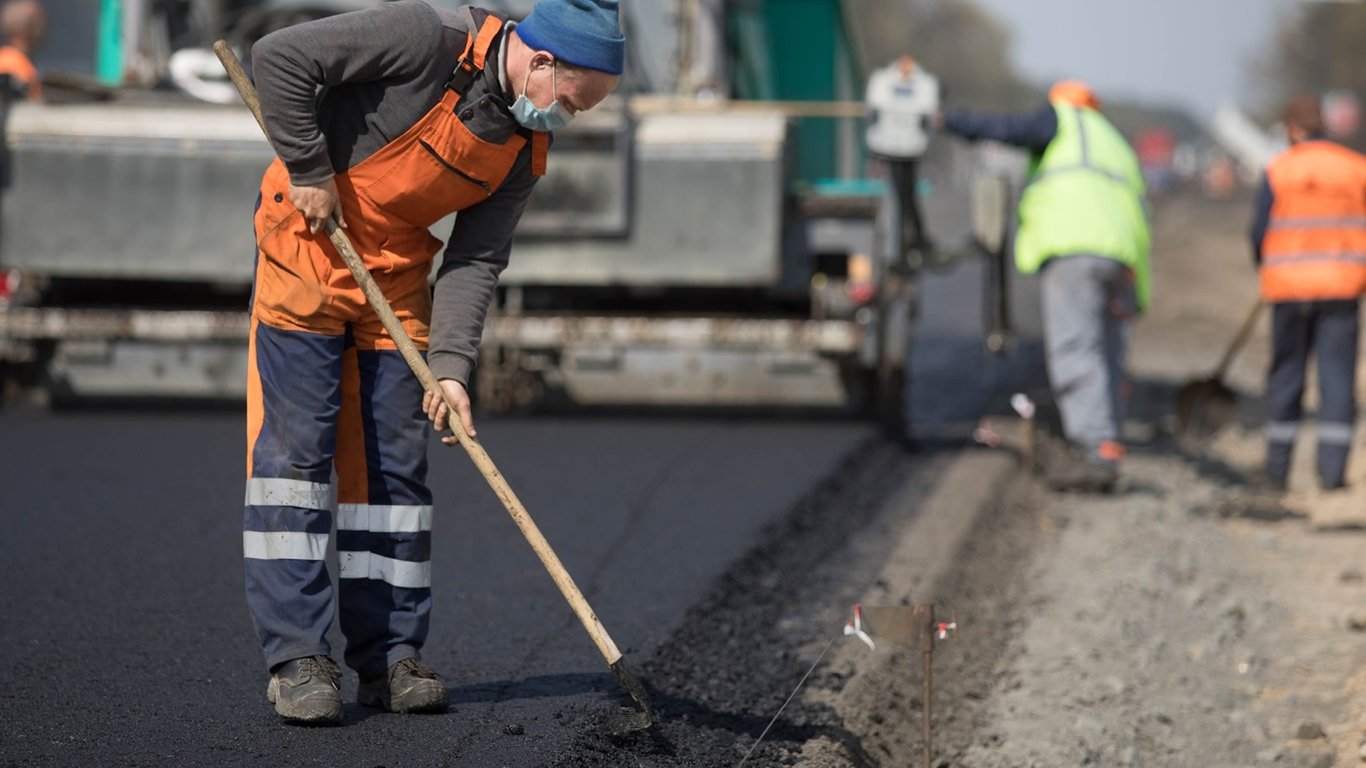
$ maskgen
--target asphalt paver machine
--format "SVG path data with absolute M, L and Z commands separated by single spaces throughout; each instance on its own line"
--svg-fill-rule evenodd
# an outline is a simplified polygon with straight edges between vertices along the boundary
M 482 345 L 475 390 L 480 406 L 502 412 L 555 404 L 831 408 L 868 414 L 894 434 L 907 428 L 904 390 L 918 279 L 888 221 L 901 219 L 864 145 L 864 69 L 850 31 L 848 4 L 834 0 L 682 0 L 623 4 L 629 68 L 619 94 L 557 134 L 549 170 L 527 207 Z M 160 87 L 96 87 L 87 103 L 15 104 L 7 113 L 8 182 L 0 212 L 0 363 L 12 383 L 37 383 L 62 396 L 239 397 L 245 385 L 246 304 L 252 271 L 251 204 L 270 153 L 246 109 L 189 97 L 181 68 L 178 79 L 152 78 Z M 185 31 L 133 38 L 162 40 L 165 56 L 142 55 L 142 65 L 156 67 L 222 34 L 247 49 L 252 39 L 276 25 L 371 4 L 368 0 L 199 1 L 184 4 L 199 11 L 202 42 Z M 108 44 L 85 58 L 92 81 L 109 80 Z M 531 9 L 532 0 L 490 3 L 517 18 Z M 162 12 L 168 5 L 127 1 L 124 7 Z M 119 27 L 98 16 L 84 26 L 107 31 Z M 450 232 L 445 220 L 433 228 L 438 237 Z

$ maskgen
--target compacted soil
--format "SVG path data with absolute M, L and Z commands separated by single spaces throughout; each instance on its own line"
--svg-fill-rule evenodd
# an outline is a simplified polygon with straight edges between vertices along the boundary
M 1265 315 L 1226 380 L 1241 394 L 1236 419 L 1203 444 L 1173 437 L 1172 398 L 1182 382 L 1209 375 L 1257 293 L 1243 233 L 1249 204 L 1242 199 L 1209 200 L 1191 195 L 1160 201 L 1155 214 L 1155 303 L 1133 334 L 1129 457 L 1118 493 L 1105 497 L 1048 492 L 1021 460 L 1024 428 L 1002 405 L 989 426 L 1004 438 L 1004 447 L 944 444 L 918 453 L 871 441 L 784 519 L 691 610 L 672 639 L 643 665 L 662 723 L 646 733 L 622 734 L 598 711 L 566 711 L 561 717 L 585 734 L 558 764 L 594 766 L 732 765 L 887 766 L 923 765 L 924 644 L 870 628 L 875 650 L 841 631 L 855 603 L 879 607 L 934 603 L 938 618 L 957 627 L 933 646 L 932 765 L 995 768 L 1035 766 L 1366 766 L 1366 459 L 1356 456 L 1349 490 L 1325 494 L 1314 489 L 1311 428 L 1287 496 L 1269 497 L 1246 482 L 1261 460 L 1261 393 L 1269 343 Z M 1046 406 L 1046 389 L 1032 392 Z

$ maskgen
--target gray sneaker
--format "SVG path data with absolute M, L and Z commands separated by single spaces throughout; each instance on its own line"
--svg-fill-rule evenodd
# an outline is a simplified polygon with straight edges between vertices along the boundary
M 391 665 L 384 677 L 361 681 L 358 692 L 358 702 L 364 706 L 382 707 L 395 713 L 437 713 L 446 712 L 448 705 L 447 693 L 443 678 L 417 658 L 408 658 Z
M 339 689 L 341 671 L 337 664 L 327 656 L 317 655 L 292 660 L 279 665 L 272 674 L 267 690 L 267 699 L 275 705 L 276 712 L 287 722 L 312 725 L 336 725 L 342 723 L 343 709 Z

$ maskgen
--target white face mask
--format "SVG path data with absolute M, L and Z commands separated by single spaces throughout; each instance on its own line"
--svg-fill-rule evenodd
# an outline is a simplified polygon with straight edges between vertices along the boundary
M 556 75 L 557 63 L 552 61 L 552 103 L 546 108 L 542 109 L 535 106 L 525 95 L 532 69 L 528 69 L 522 93 L 511 107 L 511 113 L 518 123 L 527 128 L 536 131 L 551 132 L 567 126 L 573 117 L 558 100 Z

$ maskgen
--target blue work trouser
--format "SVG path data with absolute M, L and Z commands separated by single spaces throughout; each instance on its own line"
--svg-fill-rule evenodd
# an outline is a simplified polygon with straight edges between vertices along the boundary
M 1316 466 L 1320 484 L 1327 489 L 1343 485 L 1349 456 L 1356 414 L 1354 389 L 1359 330 L 1359 302 L 1355 300 L 1324 301 L 1276 303 L 1272 305 L 1273 351 L 1266 389 L 1268 404 L 1266 472 L 1272 480 L 1284 483 L 1288 476 L 1295 439 L 1303 416 L 1302 400 L 1310 352 L 1317 358 L 1320 401 L 1318 418 Z
M 422 389 L 397 350 L 357 348 L 351 336 L 279 330 L 254 319 L 250 344 L 248 408 L 248 473 L 243 534 L 247 602 L 262 643 L 268 668 L 301 656 L 331 653 L 326 636 L 334 614 L 332 587 L 325 561 L 336 507 L 340 626 L 347 641 L 345 661 L 365 679 L 379 678 L 393 662 L 418 655 L 429 629 L 432 496 L 426 485 L 428 424 L 421 409 Z
M 1065 437 L 1094 457 L 1103 443 L 1122 441 L 1124 366 L 1127 332 L 1126 325 L 1137 311 L 1132 274 L 1124 264 L 1107 257 L 1079 254 L 1051 258 L 1043 265 L 1041 277 L 1046 364 L 1053 393 L 1059 409 Z

